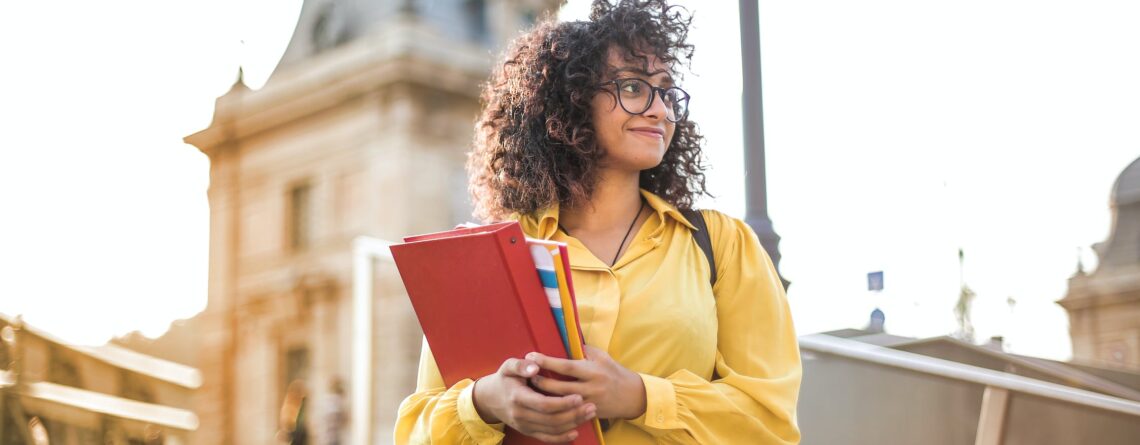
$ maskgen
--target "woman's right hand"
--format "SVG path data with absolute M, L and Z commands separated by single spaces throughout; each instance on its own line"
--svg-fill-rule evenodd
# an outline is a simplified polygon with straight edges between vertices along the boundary
M 550 397 L 537 392 L 527 385 L 528 379 L 536 375 L 539 369 L 537 364 L 530 360 L 512 358 L 505 361 L 497 372 L 481 378 L 475 382 L 473 398 L 476 410 L 486 423 L 503 423 L 520 432 L 548 443 L 565 443 L 577 437 L 576 426 L 593 418 L 597 408 L 591 403 L 583 403 L 582 397 L 576 394 Z

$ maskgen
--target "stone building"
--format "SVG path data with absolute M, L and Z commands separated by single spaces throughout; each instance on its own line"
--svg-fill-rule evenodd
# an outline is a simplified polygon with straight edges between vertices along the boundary
M 198 424 L 198 418 L 192 410 L 192 396 L 201 384 L 201 374 L 193 368 L 132 351 L 116 345 L 82 346 L 67 343 L 42 330 L 0 314 L 0 444 L 50 444 L 64 445 L 106 444 L 110 445 L 151 444 L 183 445 L 189 443 Z
M 1110 236 L 1107 240 L 1094 246 L 1100 263 L 1092 274 L 1081 270 L 1069 280 L 1068 294 L 1058 302 L 1069 313 L 1074 361 L 1102 365 L 1140 369 L 1140 158 L 1124 169 L 1114 184 L 1110 201 L 1113 222 Z
M 290 45 L 264 88 L 253 92 L 239 82 L 217 101 L 211 126 L 184 139 L 210 158 L 210 265 L 207 309 L 202 313 L 199 362 L 204 381 L 195 410 L 201 418 L 197 444 L 270 444 L 278 431 L 281 406 L 290 382 L 303 381 L 308 390 L 307 417 L 312 438 L 320 440 L 337 429 L 324 424 L 321 410 L 331 399 L 328 388 L 333 381 L 349 382 L 352 359 L 352 244 L 359 235 L 395 241 L 408 234 L 442 230 L 470 218 L 463 165 L 478 110 L 479 85 L 488 77 L 493 53 L 520 30 L 558 5 L 556 0 L 305 0 Z M 413 390 L 421 333 L 393 266 L 378 264 L 374 275 L 372 418 L 352 420 L 372 425 L 372 442 L 387 444 L 399 401 Z

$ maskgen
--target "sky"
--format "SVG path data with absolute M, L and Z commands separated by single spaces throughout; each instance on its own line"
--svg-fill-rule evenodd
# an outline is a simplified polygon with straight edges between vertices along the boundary
M 1140 5 L 1129 1 L 826 1 L 760 2 L 769 211 L 781 242 L 781 271 L 792 283 L 788 295 L 800 334 L 864 325 L 873 307 L 886 311 L 888 333 L 921 337 L 950 334 L 956 327 L 953 311 L 961 275 L 977 294 L 972 314 L 979 340 L 1002 334 L 1011 352 L 1060 359 L 1071 356 L 1066 315 L 1057 304 L 1080 256 L 1090 270 L 1097 261 L 1088 247 L 1109 237 L 1109 197 L 1115 176 L 1140 154 L 1140 17 Z M 261 89 L 287 44 L 298 15 L 301 0 L 106 1 L 18 2 L 6 5 L 0 39 L 5 68 L 0 74 L 0 314 L 16 315 L 71 342 L 94 343 L 134 330 L 156 337 L 175 319 L 192 316 L 206 307 L 209 160 L 181 138 L 209 126 L 215 99 L 230 88 L 241 65 L 248 86 Z M 691 116 L 706 137 L 710 189 L 716 197 L 699 204 L 744 217 L 737 2 L 682 1 L 695 14 L 690 38 L 697 51 L 681 85 L 692 95 Z M 571 0 L 560 16 L 564 21 L 585 17 L 587 1 Z M 866 291 L 866 273 L 884 270 L 885 291 L 875 294 Z M 965 252 L 964 269 L 959 269 L 958 248 Z

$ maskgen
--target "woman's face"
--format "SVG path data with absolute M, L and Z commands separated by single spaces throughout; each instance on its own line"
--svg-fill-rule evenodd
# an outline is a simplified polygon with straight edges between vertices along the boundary
M 605 154 L 601 165 L 606 168 L 637 172 L 655 167 L 660 163 L 675 131 L 675 124 L 666 119 L 667 107 L 659 95 L 654 94 L 651 107 L 639 115 L 630 114 L 621 107 L 614 94 L 623 94 L 613 82 L 602 86 L 612 93 L 600 92 L 592 99 L 592 117 L 598 141 Z M 630 78 L 644 79 L 652 86 L 666 88 L 674 84 L 667 66 L 650 54 L 647 72 L 640 59 L 630 61 L 623 58 L 620 51 L 611 48 L 608 55 L 608 69 L 603 81 Z M 626 103 L 626 107 L 635 110 L 634 104 Z

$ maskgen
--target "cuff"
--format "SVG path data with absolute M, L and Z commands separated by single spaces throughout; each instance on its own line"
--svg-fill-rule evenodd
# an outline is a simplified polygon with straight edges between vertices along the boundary
M 646 393 L 646 411 L 640 417 L 630 420 L 629 423 L 639 426 L 658 429 L 669 429 L 679 427 L 678 422 L 676 393 L 673 384 L 667 379 L 645 374 L 639 374 L 642 379 Z
M 473 382 L 461 390 L 457 400 L 457 410 L 459 419 L 470 436 L 477 442 L 482 443 L 486 442 L 497 443 L 502 440 L 504 435 L 504 423 L 489 424 L 482 420 L 475 408 L 473 394 L 475 384 Z

